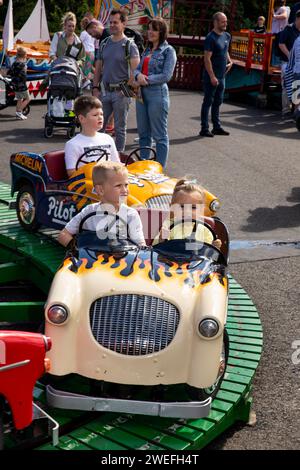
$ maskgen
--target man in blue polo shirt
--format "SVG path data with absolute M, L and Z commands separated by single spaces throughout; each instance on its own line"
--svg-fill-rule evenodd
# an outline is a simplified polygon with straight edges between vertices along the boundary
M 223 101 L 225 85 L 225 74 L 230 70 L 232 63 L 229 54 L 229 48 L 231 36 L 226 30 L 227 26 L 227 16 L 221 12 L 218 12 L 213 15 L 213 30 L 207 36 L 204 43 L 204 72 L 203 81 L 204 97 L 201 110 L 201 130 L 199 135 L 205 137 L 214 137 L 214 135 L 229 135 L 229 133 L 222 128 L 219 117 L 219 110 Z M 208 121 L 210 107 L 213 126 L 212 133 L 209 129 L 209 125 Z

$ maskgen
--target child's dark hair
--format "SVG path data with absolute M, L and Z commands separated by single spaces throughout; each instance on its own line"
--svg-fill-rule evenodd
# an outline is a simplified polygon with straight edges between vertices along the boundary
M 83 115 L 85 118 L 89 111 L 93 109 L 102 109 L 102 105 L 101 101 L 97 98 L 93 96 L 87 95 L 82 95 L 75 100 L 74 108 L 74 112 L 76 116 Z
M 126 10 L 125 12 L 124 6 L 123 8 L 115 9 L 114 9 L 110 12 L 110 16 L 113 16 L 119 14 L 120 18 L 120 21 L 123 23 L 125 23 L 128 17 L 127 12 Z

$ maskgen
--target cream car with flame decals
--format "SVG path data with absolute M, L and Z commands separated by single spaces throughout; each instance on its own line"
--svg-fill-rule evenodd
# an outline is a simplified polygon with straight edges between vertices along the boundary
M 176 391 L 176 401 L 168 399 L 160 402 L 148 400 L 106 398 L 65 392 L 48 387 L 48 400 L 52 406 L 129 412 L 181 417 L 202 417 L 209 413 L 211 401 L 220 387 L 228 354 L 228 339 L 224 328 L 227 312 L 228 284 L 226 272 L 228 241 L 227 230 L 219 219 L 204 218 L 201 222 L 211 231 L 212 237 L 222 239 L 222 246 L 220 250 L 209 244 L 185 235 L 186 239 L 173 239 L 145 249 L 140 249 L 129 240 L 99 240 L 93 232 L 83 232 L 78 239 L 78 253 L 67 258 L 55 276 L 46 305 L 46 333 L 52 338 L 53 346 L 49 355 L 52 366 L 51 373 L 59 376 L 75 373 L 101 383 L 135 386 L 141 385 L 154 389 L 164 384 L 168 389 L 182 387 L 188 399 L 179 399 Z

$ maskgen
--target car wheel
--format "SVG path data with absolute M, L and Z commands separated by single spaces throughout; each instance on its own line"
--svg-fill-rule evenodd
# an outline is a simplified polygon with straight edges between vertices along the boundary
M 27 116 L 30 112 L 30 107 L 28 104 L 23 110 L 23 112 L 22 110 L 23 115 Z
M 47 138 L 51 138 L 53 135 L 53 127 L 51 126 L 46 126 L 44 129 L 44 137 Z
M 33 231 L 37 230 L 40 225 L 36 219 L 36 198 L 32 186 L 28 185 L 24 185 L 18 192 L 16 204 L 17 204 L 17 216 L 20 223 L 23 228 L 28 231 Z
M 218 377 L 215 383 L 210 387 L 201 389 L 187 385 L 187 392 L 191 400 L 201 401 L 205 400 L 210 397 L 214 399 L 218 392 L 220 388 L 225 372 L 228 360 L 229 352 L 229 338 L 226 329 L 224 329 L 223 348 L 222 355 L 225 361 L 224 368 L 222 372 Z
M 72 128 L 68 128 L 67 131 L 67 137 L 70 139 L 74 137 L 75 135 L 76 130 L 75 127 L 70 127 Z

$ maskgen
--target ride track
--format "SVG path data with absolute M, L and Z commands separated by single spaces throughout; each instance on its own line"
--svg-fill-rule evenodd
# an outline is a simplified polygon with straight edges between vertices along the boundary
M 231 276 L 230 283 L 228 314 L 226 326 L 229 335 L 230 345 L 229 358 L 224 379 L 207 418 L 186 420 L 111 413 L 83 412 L 50 408 L 45 410 L 60 423 L 60 435 L 59 444 L 54 448 L 50 442 L 38 441 L 30 445 L 41 450 L 122 450 L 130 449 L 149 450 L 171 450 L 175 451 L 200 449 L 204 447 L 237 421 L 248 422 L 252 400 L 251 395 L 252 381 L 261 356 L 263 340 L 262 328 L 258 312 L 245 291 Z M 57 244 L 55 239 L 57 232 L 47 228 L 36 233 L 28 233 L 19 225 L 15 211 L 7 206 L 15 201 L 10 195 L 10 186 L 3 183 L 0 186 L 0 287 L 8 283 L 16 283 L 21 280 L 29 281 L 41 291 L 46 297 L 54 275 L 64 256 L 64 249 Z M 42 318 L 44 301 L 39 300 L 0 302 L 0 322 L 34 322 Z M 37 382 L 34 392 L 34 401 L 46 406 L 45 384 Z M 12 448 L 13 444 L 8 440 L 7 446 Z

